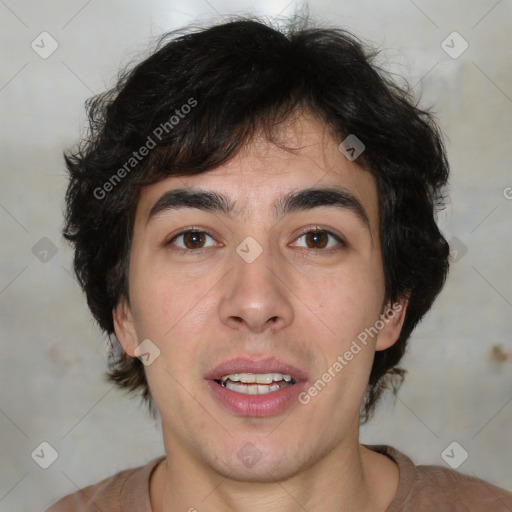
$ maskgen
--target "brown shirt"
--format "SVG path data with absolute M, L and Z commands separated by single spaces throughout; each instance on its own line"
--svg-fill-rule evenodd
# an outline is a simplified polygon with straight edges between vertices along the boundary
M 387 455 L 398 465 L 400 475 L 398 491 L 386 512 L 512 512 L 512 493 L 477 478 L 465 475 L 441 466 L 415 466 L 408 457 L 391 447 L 383 445 L 364 445 L 368 448 Z M 140 467 L 126 470 L 63 498 L 45 512 L 151 512 L 149 485 L 151 473 L 165 457 L 159 457 Z

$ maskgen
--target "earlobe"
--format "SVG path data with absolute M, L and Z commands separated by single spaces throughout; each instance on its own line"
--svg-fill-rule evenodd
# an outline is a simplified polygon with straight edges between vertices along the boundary
M 137 345 L 137 337 L 135 329 L 134 321 L 128 301 L 123 296 L 112 311 L 114 324 L 115 333 L 117 338 L 127 355 L 132 357 L 136 357 L 134 352 Z
M 375 347 L 376 351 L 382 351 L 392 346 L 399 338 L 408 305 L 408 297 L 391 305 L 388 304 L 383 312 L 380 316 L 380 321 L 383 325 L 378 335 Z

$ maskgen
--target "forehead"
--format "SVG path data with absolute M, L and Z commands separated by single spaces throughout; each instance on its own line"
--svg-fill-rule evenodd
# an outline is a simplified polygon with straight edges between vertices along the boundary
M 190 176 L 171 176 L 142 189 L 137 210 L 137 221 L 146 223 L 156 203 L 168 191 L 192 187 L 217 192 L 229 198 L 231 212 L 236 218 L 255 219 L 260 216 L 277 214 L 277 205 L 286 193 L 308 188 L 338 187 L 345 190 L 362 205 L 371 227 L 371 231 L 377 233 L 378 217 L 378 205 L 375 181 L 370 172 L 345 157 L 338 148 L 339 143 L 322 122 L 311 116 L 302 116 L 284 125 L 276 132 L 277 138 L 273 143 L 259 133 L 229 161 L 207 172 Z

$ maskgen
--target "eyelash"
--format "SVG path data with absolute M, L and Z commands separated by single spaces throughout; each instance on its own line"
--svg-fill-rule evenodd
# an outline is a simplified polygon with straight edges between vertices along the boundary
M 307 251 L 313 251 L 318 254 L 320 252 L 331 254 L 339 251 L 347 247 L 346 243 L 341 237 L 330 231 L 319 226 L 312 227 L 308 227 L 297 236 L 296 241 L 306 235 L 312 233 L 324 233 L 333 238 L 340 244 L 341 248 L 320 249 L 308 248 L 303 249 Z M 189 227 L 172 236 L 173 237 L 164 243 L 165 246 L 169 246 L 179 237 L 188 233 L 206 234 L 213 239 L 213 236 L 203 229 L 193 227 Z M 178 251 L 181 254 L 187 255 L 194 254 L 194 255 L 201 254 L 207 249 L 210 247 L 198 249 L 184 249 L 179 247 L 174 249 Z

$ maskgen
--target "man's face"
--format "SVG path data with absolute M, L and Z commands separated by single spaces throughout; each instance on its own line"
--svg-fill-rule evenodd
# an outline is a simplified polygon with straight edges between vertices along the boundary
M 300 150 L 288 152 L 263 139 L 255 140 L 228 163 L 201 175 L 168 178 L 143 189 L 137 209 L 129 265 L 129 305 L 121 303 L 115 312 L 116 335 L 129 355 L 137 355 L 136 347 L 145 340 L 152 360 L 159 349 L 160 354 L 145 369 L 151 392 L 161 416 L 166 449 L 188 469 L 206 468 L 236 480 L 267 481 L 293 475 L 358 440 L 359 410 L 366 389 L 375 350 L 384 350 L 397 339 L 401 324 L 397 319 L 389 322 L 357 351 L 352 344 L 365 329 L 375 325 L 384 308 L 384 281 L 378 230 L 377 191 L 372 174 L 346 159 L 319 122 L 307 117 L 281 131 L 281 141 Z M 165 193 L 185 188 L 226 196 L 233 209 L 230 213 L 198 207 L 176 205 L 176 198 L 159 201 Z M 341 202 L 323 194 L 309 195 L 307 201 L 283 201 L 284 196 L 319 188 L 335 188 L 346 196 Z M 260 384 L 238 382 L 235 373 L 260 374 Z M 320 379 L 316 393 L 307 392 Z M 230 374 L 227 388 L 221 382 Z M 352 348 L 353 358 L 343 357 Z M 265 383 L 271 372 L 273 384 Z

